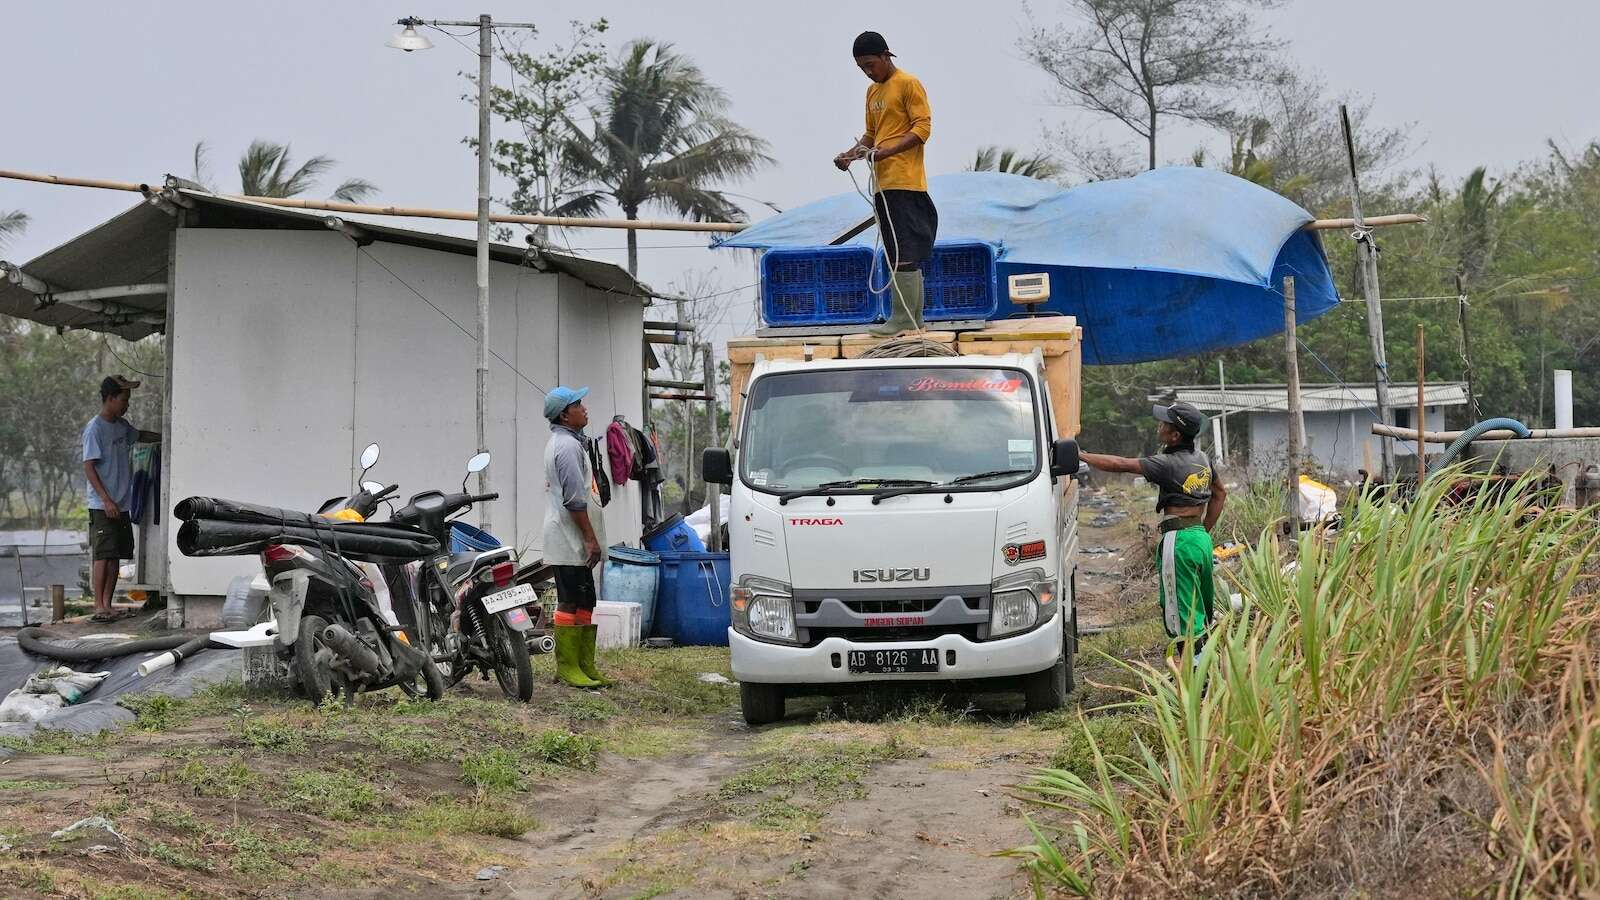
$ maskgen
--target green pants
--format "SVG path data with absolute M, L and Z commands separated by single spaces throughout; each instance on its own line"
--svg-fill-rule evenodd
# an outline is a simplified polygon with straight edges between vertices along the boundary
M 1163 619 L 1168 636 L 1175 638 L 1205 635 L 1206 627 L 1212 618 L 1215 591 L 1213 575 L 1213 545 L 1209 534 L 1203 525 L 1198 523 L 1181 529 L 1165 532 L 1161 536 L 1157 558 L 1157 571 Z

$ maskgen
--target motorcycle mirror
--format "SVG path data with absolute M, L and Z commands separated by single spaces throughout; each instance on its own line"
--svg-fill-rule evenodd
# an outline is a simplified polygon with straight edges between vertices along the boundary
M 363 481 L 360 485 L 363 490 L 372 495 L 376 495 L 384 489 L 384 485 L 378 482 L 372 481 Z
M 378 443 L 370 443 L 362 452 L 360 458 L 360 462 L 363 472 L 373 467 L 379 459 L 380 453 L 380 449 Z
M 487 451 L 482 451 L 470 458 L 467 464 L 467 473 L 475 473 L 483 471 L 489 466 L 491 459 L 491 454 Z

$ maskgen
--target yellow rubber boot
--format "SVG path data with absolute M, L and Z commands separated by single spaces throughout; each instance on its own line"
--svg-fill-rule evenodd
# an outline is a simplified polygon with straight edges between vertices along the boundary
M 601 687 L 600 683 L 588 677 L 581 666 L 582 646 L 584 639 L 583 626 L 554 626 L 557 677 L 562 682 L 574 687 L 585 688 Z
M 582 631 L 580 646 L 579 664 L 583 674 L 602 687 L 611 685 L 612 681 L 603 676 L 596 668 L 595 659 L 597 647 L 598 626 L 594 624 L 576 626 Z

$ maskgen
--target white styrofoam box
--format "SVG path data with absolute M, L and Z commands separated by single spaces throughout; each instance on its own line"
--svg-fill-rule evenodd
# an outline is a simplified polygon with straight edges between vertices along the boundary
M 622 602 L 598 601 L 593 613 L 593 623 L 598 626 L 596 646 L 601 649 L 635 647 L 642 641 L 642 609 L 638 604 Z

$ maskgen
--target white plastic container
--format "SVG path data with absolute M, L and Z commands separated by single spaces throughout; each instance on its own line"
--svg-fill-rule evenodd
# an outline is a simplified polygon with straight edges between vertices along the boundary
M 633 647 L 638 646 L 642 639 L 642 609 L 637 603 L 598 601 L 594 610 L 592 620 L 598 627 L 596 646 L 603 649 Z

